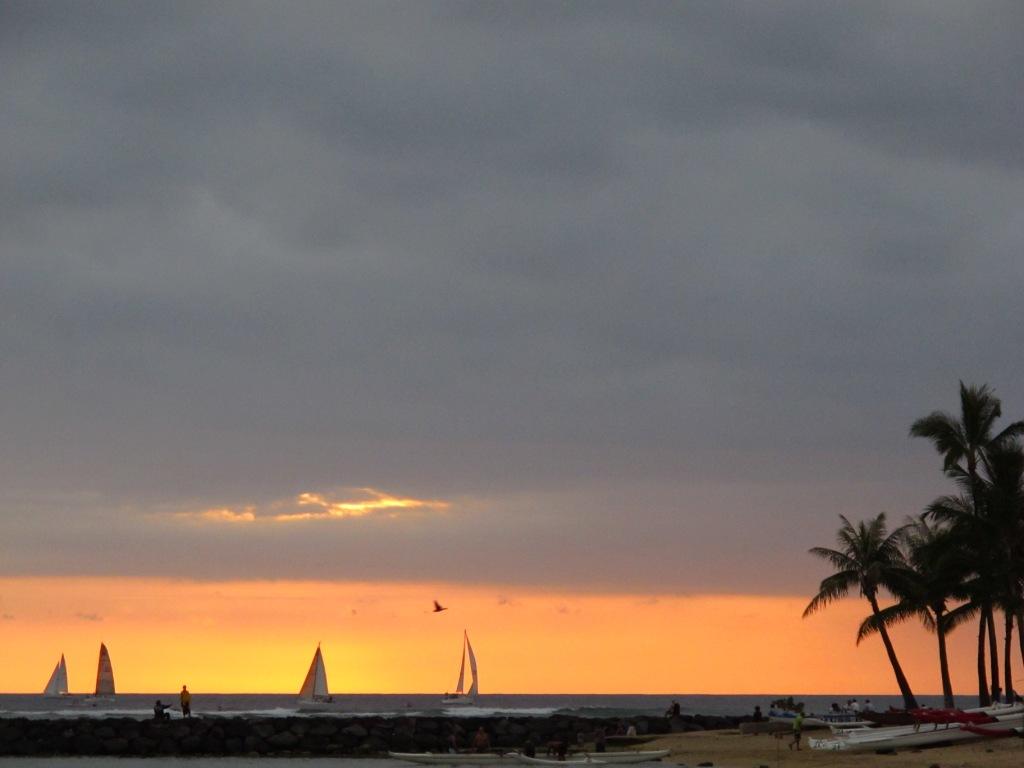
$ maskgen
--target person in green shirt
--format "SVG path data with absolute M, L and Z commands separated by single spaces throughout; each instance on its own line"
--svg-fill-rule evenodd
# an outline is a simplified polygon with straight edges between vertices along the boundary
M 800 746 L 802 731 L 802 726 L 804 717 L 802 712 L 797 712 L 793 722 L 793 737 L 792 742 L 788 745 L 790 750 L 792 750 L 794 746 L 798 751 L 802 748 Z

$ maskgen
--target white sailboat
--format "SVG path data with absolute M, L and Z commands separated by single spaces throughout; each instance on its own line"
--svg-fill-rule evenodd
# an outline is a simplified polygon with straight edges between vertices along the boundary
M 315 702 L 332 701 L 328 688 L 326 671 L 320 646 L 318 643 L 313 659 L 298 695 L 300 701 Z
M 319 643 L 298 695 L 299 711 L 321 711 L 337 709 L 342 706 L 340 702 L 335 702 L 329 691 L 326 670 Z
M 52 698 L 68 695 L 68 685 L 67 670 L 64 656 L 62 653 L 60 659 L 50 677 L 43 692 L 43 697 Z
M 468 634 L 464 629 L 464 641 L 462 658 L 457 686 L 454 694 L 445 696 L 442 700 L 442 704 L 448 706 L 468 705 L 475 704 L 478 693 L 478 676 L 476 659 L 470 642 L 468 638 Z M 464 692 L 465 671 L 467 654 L 470 662 L 471 685 L 468 691 Z
M 114 679 L 110 657 L 105 644 L 101 643 L 99 654 L 95 693 L 95 697 L 113 697 L 115 694 L 115 688 Z

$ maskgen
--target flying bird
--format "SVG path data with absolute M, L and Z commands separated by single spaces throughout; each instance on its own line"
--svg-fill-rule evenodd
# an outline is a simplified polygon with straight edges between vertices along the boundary
M 441 606 L 437 600 L 434 600 L 433 603 L 434 607 L 433 608 L 433 612 L 435 613 L 447 610 L 447 607 Z

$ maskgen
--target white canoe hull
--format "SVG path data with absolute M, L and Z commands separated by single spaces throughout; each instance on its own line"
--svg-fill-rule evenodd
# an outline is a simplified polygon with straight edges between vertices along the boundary
M 901 726 L 853 731 L 843 737 L 830 739 L 809 739 L 808 744 L 813 749 L 829 751 L 870 751 L 909 748 L 942 744 L 953 744 L 988 738 L 975 730 L 999 732 L 1024 727 L 1024 713 L 999 715 L 994 723 L 974 724 L 972 730 L 964 730 L 959 723 L 942 724 L 936 725 L 924 724 L 915 730 L 915 726 Z
M 670 755 L 670 750 L 649 750 L 644 751 L 602 752 L 585 752 L 586 757 L 593 761 L 598 761 L 608 764 L 633 764 L 659 760 Z
M 503 755 L 494 753 L 413 753 L 387 752 L 390 758 L 421 764 L 430 765 L 492 765 L 517 763 L 516 756 L 512 754 Z
M 556 766 L 577 765 L 581 766 L 594 765 L 602 765 L 606 763 L 603 760 L 586 758 L 587 759 L 575 759 L 557 760 L 551 759 L 533 758 L 520 754 L 515 754 L 515 759 L 519 762 L 526 765 L 541 766 Z
M 825 727 L 836 728 L 869 727 L 875 724 L 869 721 L 856 719 L 855 717 L 845 716 L 819 715 L 809 715 L 804 717 L 802 724 L 803 728 L 821 728 Z M 791 726 L 796 717 L 785 715 L 769 715 L 768 722 L 788 724 Z

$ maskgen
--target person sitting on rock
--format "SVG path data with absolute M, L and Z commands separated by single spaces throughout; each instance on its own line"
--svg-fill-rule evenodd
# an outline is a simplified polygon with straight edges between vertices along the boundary
M 475 751 L 479 753 L 490 751 L 491 747 L 489 736 L 483 726 L 480 726 L 477 731 L 474 737 L 473 744 Z
M 154 720 L 169 720 L 170 717 L 166 710 L 169 709 L 169 705 L 164 705 L 158 698 L 155 703 L 153 708 L 154 712 Z

